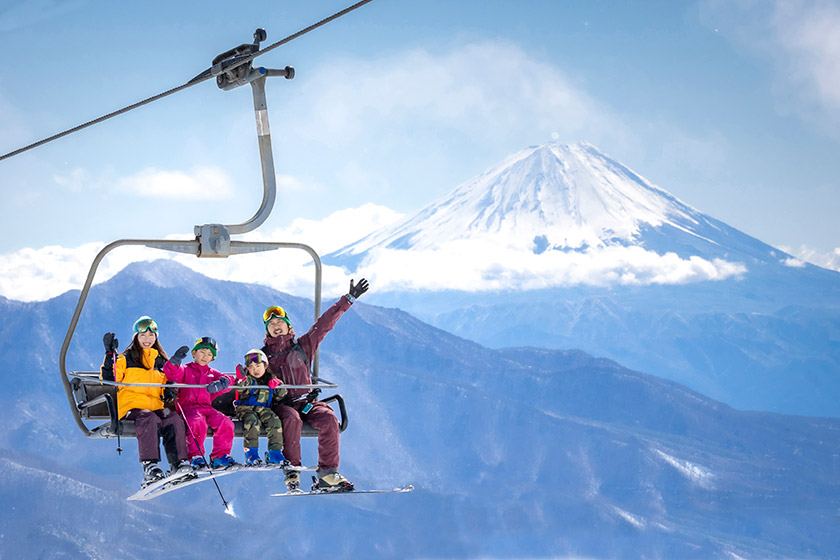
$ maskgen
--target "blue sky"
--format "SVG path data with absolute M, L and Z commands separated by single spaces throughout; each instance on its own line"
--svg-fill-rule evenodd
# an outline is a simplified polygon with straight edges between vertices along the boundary
M 840 268 L 840 126 L 840 3 L 784 1 L 532 1 L 525 2 L 376 0 L 352 13 L 256 60 L 261 66 L 297 68 L 295 80 L 274 79 L 268 83 L 269 114 L 280 190 L 273 215 L 260 231 L 267 238 L 310 243 L 321 253 L 333 250 L 402 215 L 408 215 L 526 146 L 553 141 L 590 143 L 694 207 L 768 243 L 822 265 Z M 197 223 L 242 223 L 254 214 L 262 195 L 250 87 L 224 92 L 209 82 L 0 163 L 0 295 L 16 299 L 43 299 L 80 284 L 97 249 L 115 239 L 190 234 Z M 241 2 L 137 2 L 9 0 L 0 9 L 0 38 L 6 69 L 0 76 L 0 154 L 183 83 L 205 69 L 215 55 L 250 39 L 256 26 L 268 30 L 267 45 L 349 5 L 350 1 Z M 115 257 L 111 271 L 125 262 Z

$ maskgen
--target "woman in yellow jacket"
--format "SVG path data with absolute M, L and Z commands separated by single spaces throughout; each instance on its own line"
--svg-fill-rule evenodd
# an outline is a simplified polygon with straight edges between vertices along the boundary
M 180 416 L 164 406 L 164 397 L 166 390 L 162 387 L 121 387 L 117 391 L 118 414 L 120 418 L 134 421 L 140 461 L 144 469 L 143 487 L 164 477 L 164 472 L 158 465 L 160 458 L 160 438 L 163 444 L 172 473 L 184 474 L 192 471 L 187 460 L 188 456 L 185 434 L 185 424 Z M 103 338 L 106 351 L 105 359 L 101 371 L 101 379 L 126 383 L 167 383 L 162 369 L 168 358 L 158 340 L 158 327 L 156 322 L 147 315 L 135 321 L 132 341 L 122 354 L 117 354 L 118 342 L 113 333 L 106 333 Z

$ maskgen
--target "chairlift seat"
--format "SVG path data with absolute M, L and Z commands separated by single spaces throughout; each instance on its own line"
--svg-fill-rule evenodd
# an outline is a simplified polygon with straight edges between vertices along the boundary
M 92 437 L 104 438 L 121 437 L 136 437 L 134 421 L 117 419 L 117 387 L 100 383 L 97 372 L 84 373 L 84 378 L 76 378 L 72 379 L 73 392 L 80 415 L 84 420 L 108 420 L 108 422 L 90 429 Z M 230 417 L 234 424 L 235 437 L 244 437 L 244 429 L 242 421 L 235 416 L 233 402 L 235 394 L 234 389 L 217 396 L 212 403 L 213 407 Z M 339 393 L 320 400 L 326 403 L 337 403 L 338 409 L 339 428 L 342 433 L 348 425 L 348 418 L 344 400 Z M 304 418 L 301 437 L 317 437 L 318 433 Z M 267 437 L 265 429 L 261 429 L 261 437 Z M 213 430 L 208 428 L 208 436 L 212 436 Z

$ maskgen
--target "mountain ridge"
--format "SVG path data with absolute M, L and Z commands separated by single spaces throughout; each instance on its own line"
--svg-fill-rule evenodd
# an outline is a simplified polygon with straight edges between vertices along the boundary
M 224 478 L 219 485 L 242 519 L 224 517 L 217 492 L 198 484 L 154 503 L 154 512 L 181 519 L 203 535 L 244 530 L 249 536 L 261 520 L 283 517 L 285 529 L 299 537 L 275 542 L 276 553 L 294 559 L 338 554 L 372 558 L 417 557 L 436 558 L 582 556 L 602 558 L 653 557 L 704 558 L 734 555 L 744 558 L 828 557 L 840 544 L 836 530 L 838 421 L 736 410 L 683 386 L 578 351 L 525 348 L 494 350 L 435 328 L 402 311 L 365 304 L 368 293 L 343 316 L 321 347 L 322 376 L 338 383 L 349 407 L 350 425 L 342 437 L 341 472 L 362 487 L 415 483 L 414 494 L 367 500 L 363 496 L 304 500 L 292 506 L 265 498 L 283 481 L 245 473 Z M 0 447 L 61 461 L 63 477 L 82 469 L 92 475 L 72 474 L 69 486 L 103 477 L 104 494 L 93 488 L 82 496 L 53 483 L 47 461 L 0 458 L 0 499 L 35 530 L 0 540 L 0 550 L 54 555 L 70 550 L 130 552 L 137 549 L 183 550 L 184 531 L 168 524 L 151 544 L 147 522 L 113 524 L 110 520 L 150 511 L 121 502 L 136 488 L 142 474 L 130 441 L 121 457 L 113 451 L 116 443 L 82 438 L 66 411 L 63 389 L 55 378 L 57 343 L 48 333 L 60 333 L 69 320 L 73 293 L 68 297 L 35 304 L 25 311 L 0 304 L 0 311 L 18 333 L 15 344 L 0 339 L 0 376 L 11 389 L 0 394 Z M 138 314 L 149 314 L 157 319 L 164 348 L 174 348 L 202 332 L 219 340 L 217 368 L 226 370 L 265 333 L 260 316 L 267 302 L 284 304 L 302 333 L 308 325 L 313 303 L 253 285 L 219 281 L 185 271 L 181 286 L 163 286 L 151 279 L 164 272 L 177 279 L 179 265 L 157 261 L 143 265 L 148 275 L 130 269 L 93 288 L 71 351 L 73 364 L 95 367 L 102 360 L 101 332 L 114 329 L 122 339 Z M 247 556 L 266 552 L 263 540 L 213 539 L 217 553 Z M 331 523 L 331 539 L 312 529 L 313 518 Z M 305 460 L 314 460 L 314 441 L 305 441 Z M 91 523 L 91 515 L 109 519 L 101 528 Z M 23 370 L 31 382 L 25 389 L 17 382 Z M 196 510 L 212 525 L 212 531 L 200 523 Z M 38 469 L 19 469 L 14 464 L 36 464 Z M 81 508 L 90 515 L 61 515 Z

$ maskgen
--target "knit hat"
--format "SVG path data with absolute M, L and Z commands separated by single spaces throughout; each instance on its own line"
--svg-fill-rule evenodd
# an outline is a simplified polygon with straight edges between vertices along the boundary
M 290 320 L 287 313 L 282 307 L 278 306 L 270 306 L 264 313 L 264 324 L 267 331 L 268 324 L 273 318 L 278 318 L 286 322 L 289 327 L 292 327 Z
M 218 349 L 216 341 L 210 337 L 202 337 L 196 341 L 192 349 L 193 352 L 199 349 L 204 348 L 211 350 L 214 358 L 217 356 L 217 349 Z

